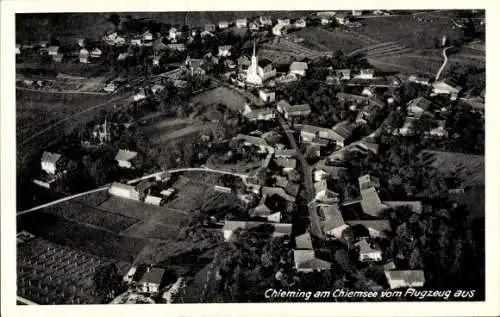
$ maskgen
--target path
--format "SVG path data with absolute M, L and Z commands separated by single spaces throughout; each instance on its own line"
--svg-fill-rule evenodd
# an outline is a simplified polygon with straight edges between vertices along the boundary
M 311 167 L 300 150 L 292 134 L 292 130 L 288 124 L 281 115 L 277 112 L 277 117 L 279 122 L 286 134 L 293 149 L 295 149 L 297 157 L 300 161 L 304 184 L 306 189 L 306 193 L 308 202 L 307 205 L 310 221 L 310 229 L 312 234 L 320 238 L 325 238 L 320 224 L 320 220 L 316 210 L 316 203 L 314 199 L 315 193 L 313 182 L 312 168 Z
M 443 58 L 444 56 L 444 61 L 442 65 L 438 71 L 436 75 L 435 80 L 438 81 L 441 74 L 444 69 L 445 68 L 448 61 L 448 56 L 447 58 L 446 52 L 447 50 L 453 47 L 454 46 L 450 46 L 445 48 L 444 48 L 442 52 Z
M 110 95 L 110 93 L 95 92 L 77 91 L 67 91 L 65 90 L 61 91 L 49 90 L 35 89 L 23 87 L 20 87 L 16 86 L 16 90 L 28 91 L 41 93 L 58 94 L 70 94 L 91 95 L 99 95 L 103 96 Z
M 249 176 L 245 174 L 234 173 L 232 172 L 207 168 L 181 168 L 175 169 L 162 171 L 147 175 L 142 177 L 127 181 L 127 184 L 132 184 L 144 180 L 148 179 L 153 178 L 167 172 L 170 173 L 178 173 L 183 172 L 196 171 L 209 172 L 236 176 L 241 178 L 245 184 L 247 179 Z M 96 189 L 76 194 L 59 199 L 54 201 L 31 208 L 23 211 L 17 212 L 17 216 L 25 214 L 41 209 L 60 203 L 76 198 L 86 195 L 101 191 L 108 190 L 111 184 L 106 184 Z

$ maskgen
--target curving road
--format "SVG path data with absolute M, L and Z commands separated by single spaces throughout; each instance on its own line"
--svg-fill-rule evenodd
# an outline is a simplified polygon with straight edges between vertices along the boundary
M 171 173 L 178 173 L 183 172 L 196 171 L 209 172 L 236 176 L 241 178 L 245 184 L 247 179 L 249 175 L 230 172 L 228 171 L 214 169 L 208 168 L 181 168 L 175 169 L 162 171 L 147 175 L 142 177 L 127 181 L 127 184 L 132 184 L 146 179 L 153 178 L 166 172 Z M 76 198 L 87 195 L 93 193 L 108 190 L 111 184 L 107 184 L 96 189 L 72 195 L 44 204 L 23 211 L 17 212 L 17 216 L 25 214 L 70 200 Z
M 446 51 L 454 46 L 450 46 L 445 48 L 444 48 L 442 52 L 443 58 L 444 56 L 444 61 L 442 65 L 438 71 L 435 78 L 436 81 L 440 79 L 439 78 L 442 72 L 446 66 L 447 62 L 448 62 L 448 58 L 446 54 Z

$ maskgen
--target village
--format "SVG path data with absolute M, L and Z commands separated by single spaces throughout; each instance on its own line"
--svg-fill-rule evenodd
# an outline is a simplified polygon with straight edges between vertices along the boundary
M 100 42 L 79 38 L 76 43 L 43 42 L 15 45 L 18 63 L 45 63 L 66 69 L 81 64 L 111 65 L 115 77 L 86 79 L 73 75 L 58 75 L 53 78 L 28 73 L 18 74 L 17 87 L 28 93 L 82 93 L 109 98 L 109 109 L 76 129 L 72 136 L 41 150 L 29 179 L 37 190 L 54 196 L 55 201 L 39 201 L 17 215 L 24 218 L 40 212 L 102 231 L 107 236 L 114 235 L 137 241 L 137 253 L 104 257 L 79 242 L 67 246 L 29 222 L 18 234 L 18 300 L 40 304 L 209 302 L 216 299 L 235 301 L 264 301 L 264 292 L 234 290 L 237 279 L 244 279 L 249 290 L 257 279 L 288 290 L 313 288 L 315 282 L 331 290 L 344 287 L 371 290 L 434 287 L 445 285 L 426 263 L 433 260 L 424 253 L 436 238 L 434 230 L 452 230 L 451 219 L 468 205 L 464 200 L 482 184 L 466 179 L 484 165 L 484 148 L 477 142 L 463 140 L 484 131 L 485 85 L 465 86 L 455 74 L 440 70 L 433 76 L 412 72 L 386 72 L 369 63 L 363 55 L 312 50 L 302 44 L 297 32 L 310 27 L 357 29 L 362 27 L 363 17 L 389 17 L 400 13 L 387 10 L 365 12 L 354 10 L 346 12 L 319 12 L 291 17 L 258 16 L 208 24 L 200 29 L 171 24 L 165 33 L 142 28 L 139 32 L 126 33 L 118 29 L 120 17 L 109 17 L 117 30 L 103 34 Z M 183 227 L 194 244 L 193 253 L 210 254 L 206 267 L 183 270 L 180 233 Z M 441 172 L 442 166 L 428 162 L 446 155 L 461 156 L 463 162 L 478 162 L 473 171 L 462 163 L 453 171 Z M 154 258 L 155 247 L 166 241 L 177 241 L 180 260 Z M 445 33 L 436 37 L 447 64 L 446 48 L 452 46 Z M 59 277 L 76 271 L 74 286 Z M 253 277 L 237 275 L 248 264 Z M 227 30 L 244 33 L 244 40 L 228 35 Z M 162 121 L 159 113 L 169 113 L 175 118 Z M 92 289 L 92 277 L 104 294 Z M 104 281 L 97 282 L 95 272 L 102 272 Z M 253 272 L 250 262 L 263 271 Z M 115 256 L 119 264 L 109 266 Z M 185 145 L 171 145 L 176 139 Z

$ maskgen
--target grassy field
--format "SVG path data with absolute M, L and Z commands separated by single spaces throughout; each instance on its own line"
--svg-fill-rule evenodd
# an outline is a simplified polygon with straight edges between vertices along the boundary
M 435 18 L 422 14 L 417 17 L 424 18 L 428 22 L 419 21 L 416 16 L 410 15 L 374 18 L 366 19 L 362 21 L 363 26 L 357 29 L 357 32 L 368 36 L 381 42 L 388 42 L 393 41 L 415 49 L 432 48 L 435 44 L 437 40 L 441 40 L 442 36 L 446 36 L 450 39 L 461 37 L 461 30 L 453 28 L 450 20 L 445 18 Z
M 364 40 L 354 35 L 355 34 L 339 31 L 330 31 L 320 28 L 306 28 L 294 33 L 299 37 L 303 38 L 306 41 L 317 47 L 317 50 L 334 52 L 338 50 L 345 52 L 349 52 L 360 48 L 370 44 Z
M 246 101 L 247 101 L 245 97 L 233 89 L 225 87 L 219 87 L 200 94 L 191 99 L 191 103 L 196 104 L 205 105 L 209 105 L 222 104 L 236 111 L 240 111 L 243 107 Z

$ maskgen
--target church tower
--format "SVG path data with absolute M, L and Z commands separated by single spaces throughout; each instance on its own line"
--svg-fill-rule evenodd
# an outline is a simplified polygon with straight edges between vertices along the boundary
M 257 71 L 257 63 L 258 63 L 256 55 L 256 50 L 255 41 L 254 39 L 253 48 L 253 53 L 251 59 L 251 63 L 247 71 L 247 75 L 246 80 L 247 83 L 256 85 L 260 85 L 262 84 L 262 80 Z

